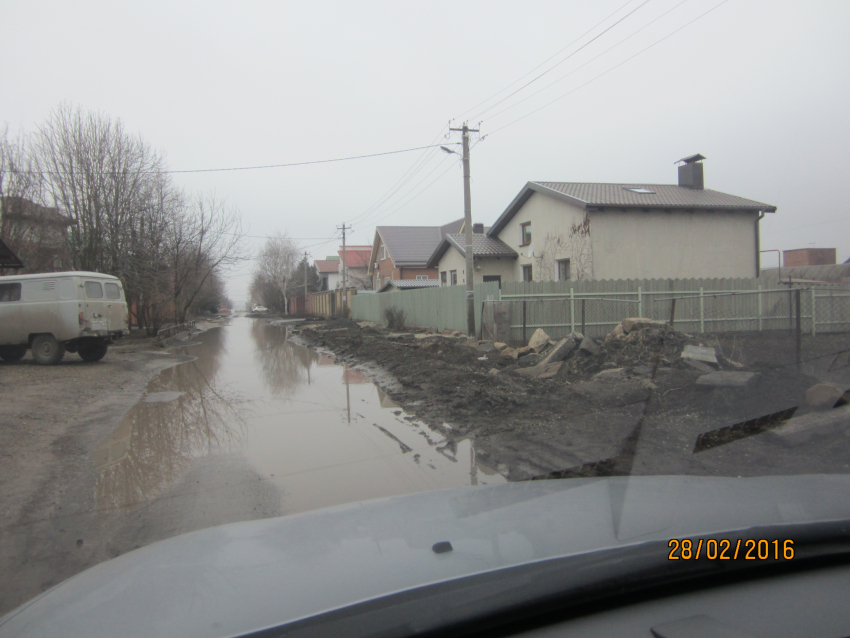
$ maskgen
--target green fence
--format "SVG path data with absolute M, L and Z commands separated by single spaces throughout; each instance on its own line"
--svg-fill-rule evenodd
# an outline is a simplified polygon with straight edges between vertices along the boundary
M 466 286 L 444 287 L 382 293 L 357 295 L 351 300 L 352 319 L 378 322 L 385 324 L 384 311 L 391 307 L 403 310 L 406 314 L 406 325 L 430 328 L 441 330 L 454 330 L 467 331 Z M 475 301 L 476 335 L 480 329 L 481 311 L 482 303 L 489 298 L 498 299 L 499 291 L 499 283 L 483 283 L 475 286 Z

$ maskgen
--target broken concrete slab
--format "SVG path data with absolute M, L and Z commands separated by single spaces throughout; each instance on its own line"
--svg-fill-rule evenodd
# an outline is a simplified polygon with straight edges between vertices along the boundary
M 625 332 L 622 326 L 622 324 L 618 324 L 610 334 L 612 337 L 616 338 L 620 338 L 624 337 L 626 333 Z
M 592 380 L 597 381 L 601 380 L 618 379 L 626 378 L 627 374 L 624 368 L 614 368 L 610 369 L 604 370 L 596 374 L 592 378 Z
M 567 359 L 574 351 L 578 347 L 578 343 L 571 337 L 566 337 L 558 342 L 547 354 L 543 362 L 545 364 L 558 362 Z
M 814 412 L 788 420 L 785 424 L 765 433 L 770 437 L 788 446 L 795 446 L 806 442 L 814 437 L 850 431 L 850 404 L 826 411 Z
M 599 347 L 592 338 L 588 337 L 583 337 L 580 343 L 579 352 L 587 356 L 596 355 L 599 351 Z
M 518 359 L 518 364 L 520 368 L 525 368 L 534 366 L 541 362 L 544 358 L 540 355 L 535 353 L 530 353 L 523 356 Z
M 550 337 L 542 328 L 537 328 L 529 340 L 528 347 L 537 352 L 539 352 L 547 345 Z
M 496 352 L 496 349 L 493 343 L 488 341 L 478 343 L 477 348 L 478 353 L 487 353 Z
M 509 346 L 505 343 L 501 342 L 494 342 L 493 345 L 494 346 L 496 350 L 500 351 L 500 352 L 508 347 Z
M 663 321 L 640 317 L 623 319 L 619 325 L 620 325 L 625 333 L 628 333 L 645 328 L 663 328 L 667 323 Z
M 714 371 L 698 378 L 696 382 L 697 385 L 709 387 L 743 387 L 749 384 L 757 375 L 757 373 L 751 372 L 725 371 Z
M 845 389 L 837 384 L 829 382 L 819 383 L 809 388 L 806 393 L 806 400 L 809 405 L 816 407 L 833 408 L 844 395 Z
M 691 367 L 704 374 L 708 374 L 717 371 L 707 364 L 701 361 L 688 359 L 686 359 L 683 361 Z
M 515 350 L 517 358 L 523 356 L 532 352 L 531 348 L 527 346 L 523 346 Z
M 516 373 L 521 375 L 530 377 L 536 379 L 546 379 L 554 377 L 557 374 L 561 367 L 563 362 L 545 364 L 540 364 L 530 367 L 516 369 Z
M 511 347 L 507 347 L 502 349 L 499 356 L 500 359 L 515 361 L 517 360 L 517 350 Z
M 718 363 L 715 350 L 713 347 L 705 347 L 689 345 L 686 345 L 683 350 L 681 357 L 683 359 L 687 359 L 706 362 L 707 363 L 717 364 Z
M 632 368 L 631 372 L 634 374 L 643 376 L 648 375 L 653 371 L 649 366 L 644 365 L 640 365 Z

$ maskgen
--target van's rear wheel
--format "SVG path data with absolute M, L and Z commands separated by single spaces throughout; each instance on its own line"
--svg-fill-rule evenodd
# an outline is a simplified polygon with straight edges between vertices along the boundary
M 7 362 L 12 363 L 18 362 L 25 356 L 27 348 L 25 345 L 8 345 L 6 346 L 0 346 L 0 358 Z
M 80 346 L 78 353 L 81 358 L 86 361 L 93 362 L 101 360 L 107 352 L 107 344 L 100 343 L 81 347 Z
M 34 360 L 41 365 L 54 365 L 58 363 L 64 355 L 65 349 L 52 335 L 39 335 L 34 339 L 31 347 Z

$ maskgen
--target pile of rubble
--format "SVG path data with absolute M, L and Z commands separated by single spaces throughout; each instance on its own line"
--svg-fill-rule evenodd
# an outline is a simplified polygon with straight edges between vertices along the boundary
M 540 379 L 550 378 L 562 373 L 568 377 L 599 380 L 649 376 L 659 368 L 669 370 L 673 368 L 695 370 L 703 374 L 697 381 L 698 385 L 745 386 L 755 377 L 755 373 L 743 370 L 743 365 L 725 358 L 712 347 L 707 347 L 692 336 L 675 331 L 664 322 L 645 318 L 626 318 L 604 339 L 597 340 L 579 333 L 573 333 L 557 341 L 553 340 L 541 329 L 536 330 L 525 347 L 512 348 L 503 343 L 479 342 L 478 350 L 490 359 L 498 352 L 498 365 L 490 374 L 514 373 Z

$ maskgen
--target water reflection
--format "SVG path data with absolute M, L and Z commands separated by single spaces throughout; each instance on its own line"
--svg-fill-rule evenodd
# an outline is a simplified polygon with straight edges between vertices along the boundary
M 249 490 L 260 483 L 279 490 L 281 513 L 291 513 L 371 498 L 449 487 L 504 482 L 504 477 L 478 464 L 471 440 L 451 442 L 412 415 L 404 412 L 357 367 L 353 367 L 288 340 L 285 327 L 269 326 L 263 321 L 237 317 L 227 326 L 201 334 L 198 346 L 184 349 L 198 358 L 161 373 L 148 387 L 148 400 L 140 401 L 108 439 L 94 453 L 98 472 L 97 497 L 100 508 L 126 508 L 155 498 L 187 472 L 195 457 L 212 457 L 206 466 L 226 471 L 216 458 L 219 451 L 235 452 L 249 463 L 257 478 L 239 488 Z M 198 485 L 211 494 L 215 509 L 215 488 Z M 220 520 L 229 516 L 223 503 Z
M 309 373 L 311 364 L 320 360 L 320 355 L 314 351 L 306 348 L 293 348 L 287 339 L 288 332 L 284 326 L 270 326 L 264 321 L 253 321 L 250 333 L 255 344 L 254 357 L 262 370 L 264 382 L 273 396 L 292 395 L 299 385 L 309 380 Z
M 198 358 L 164 371 L 149 384 L 147 391 L 152 401 L 143 400 L 131 409 L 120 425 L 94 452 L 94 464 L 99 473 L 96 488 L 97 506 L 104 509 L 125 508 L 149 500 L 182 475 L 194 457 L 237 448 L 244 433 L 244 418 L 240 411 L 240 397 L 217 383 L 221 355 L 226 353 L 219 329 L 202 335 L 203 343 L 198 348 L 187 348 L 182 352 L 198 351 Z

